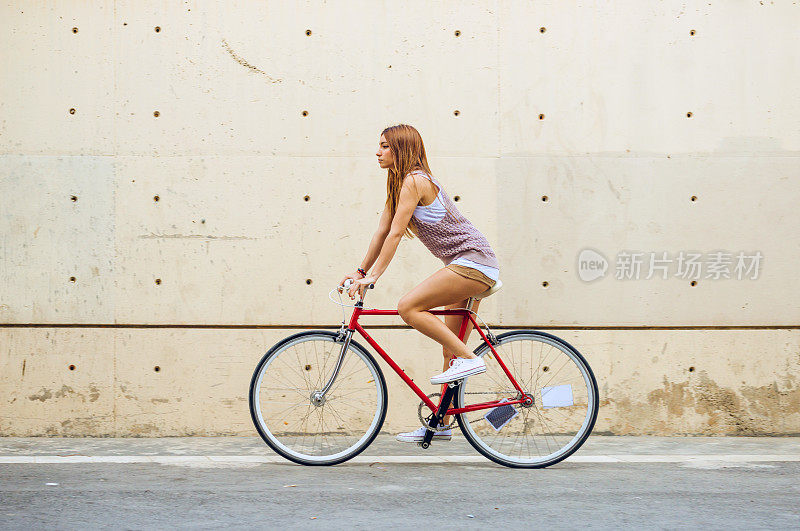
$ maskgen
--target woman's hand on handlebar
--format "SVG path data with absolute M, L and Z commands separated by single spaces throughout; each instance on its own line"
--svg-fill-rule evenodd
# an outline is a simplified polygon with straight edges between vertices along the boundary
M 361 279 L 362 275 L 357 271 L 348 274 L 340 281 L 339 286 L 343 287 L 346 280 L 350 279 L 354 282 Z
M 363 295 L 369 285 L 376 282 L 378 280 L 373 275 L 369 275 L 366 277 L 353 281 L 348 290 L 348 294 L 352 300 L 355 298 L 355 294 L 357 291 L 359 295 L 363 300 Z

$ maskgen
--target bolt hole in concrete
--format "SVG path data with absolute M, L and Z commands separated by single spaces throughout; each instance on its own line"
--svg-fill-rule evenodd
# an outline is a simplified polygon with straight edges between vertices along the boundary
M 154 201 L 157 202 L 161 199 L 160 198 L 158 195 L 155 195 L 153 198 Z
M 693 114 L 692 112 L 687 112 L 686 116 L 688 117 L 686 118 L 690 118 L 694 115 Z
M 68 366 L 68 368 L 70 371 L 74 371 L 76 368 L 77 367 L 73 364 L 72 364 Z
M 546 28 L 544 27 L 540 27 L 540 33 L 544 33 L 546 32 Z
M 547 366 L 543 366 L 542 369 L 543 372 L 547 372 L 549 371 L 549 367 Z
M 549 196 L 543 195 L 541 199 L 543 202 L 547 202 L 549 198 L 547 197 Z
M 308 278 L 310 279 L 306 279 L 306 283 L 307 285 L 311 285 L 312 283 L 312 279 Z
M 542 284 L 543 287 L 546 288 L 549 286 L 549 282 L 547 281 L 543 281 Z
M 78 28 L 73 26 L 72 31 L 74 34 L 78 33 Z
M 690 283 L 691 286 L 693 287 L 697 285 L 697 281 L 693 280 Z
M 312 31 L 309 29 L 307 29 L 305 33 L 308 37 L 309 36 L 312 34 Z
M 155 110 L 153 114 L 155 118 L 160 116 L 160 113 L 157 109 L 156 112 Z
M 160 372 L 160 366 L 155 366 L 154 369 L 155 372 Z
M 538 120 L 542 120 L 546 117 L 545 116 L 544 114 L 539 114 L 538 118 L 540 119 Z
M 307 196 L 304 196 L 304 201 L 308 202 L 310 200 L 310 196 L 309 195 L 305 195 Z
M 456 30 L 454 33 L 456 37 L 459 37 L 461 35 L 461 31 L 460 30 Z
M 155 32 L 158 33 L 162 30 L 161 29 L 159 26 L 156 26 L 154 29 Z
M 73 195 L 69 197 L 71 198 L 70 199 L 74 202 L 78 201 L 77 200 L 77 196 Z
M 693 28 L 692 30 L 689 31 L 691 32 L 689 32 L 691 36 L 693 36 L 697 33 L 696 32 Z
M 691 196 L 690 200 L 694 202 L 695 201 L 697 200 L 697 196 L 693 196 L 695 195 Z
M 69 111 L 70 114 L 73 115 L 76 113 L 76 109 L 74 108 L 70 108 Z
M 694 366 L 690 366 L 688 370 L 689 372 L 693 372 L 695 371 L 695 367 Z
M 162 284 L 161 283 L 161 279 L 160 278 L 156 278 L 155 280 L 155 284 L 158 285 Z
M 69 276 L 69 281 L 74 283 L 75 281 L 76 283 L 76 277 L 72 276 L 70 278 Z
M 309 114 L 307 110 L 303 110 L 302 112 L 302 116 L 308 116 L 308 114 Z
M 461 196 L 457 195 L 453 198 L 456 202 L 460 201 L 460 197 Z
M 308 371 L 312 370 L 311 369 L 311 365 L 310 364 L 306 364 L 305 366 L 305 370 Z
M 455 116 L 459 116 L 460 115 L 460 111 L 458 110 L 454 110 L 454 114 Z

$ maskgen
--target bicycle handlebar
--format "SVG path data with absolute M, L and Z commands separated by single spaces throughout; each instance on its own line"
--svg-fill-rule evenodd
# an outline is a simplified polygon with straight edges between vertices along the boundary
M 353 282 L 353 280 L 348 278 L 349 279 L 346 279 L 343 285 L 337 286 L 338 291 L 341 293 L 341 289 L 343 288 L 347 290 L 352 286 Z M 374 289 L 375 285 L 374 283 L 371 283 L 367 285 L 368 290 L 369 289 Z M 363 301 L 364 299 L 366 292 L 361 296 L 360 300 Z
M 343 285 L 344 286 L 339 286 L 340 288 L 342 287 L 345 289 L 349 289 L 352 284 L 353 284 L 353 280 L 348 278 L 349 279 L 346 279 Z M 370 283 L 368 286 L 368 289 L 374 289 L 374 283 Z

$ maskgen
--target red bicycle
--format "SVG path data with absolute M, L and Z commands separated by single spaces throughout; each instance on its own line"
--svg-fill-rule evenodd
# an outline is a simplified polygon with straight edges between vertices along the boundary
M 418 410 L 420 421 L 428 430 L 420 446 L 428 449 L 436 427 L 450 414 L 454 417 L 464 436 L 476 450 L 491 460 L 509 467 L 540 468 L 558 463 L 575 452 L 588 437 L 595 423 L 598 410 L 598 387 L 592 371 L 583 356 L 563 339 L 537 330 L 518 330 L 496 335 L 485 325 L 486 333 L 479 327 L 471 310 L 474 300 L 484 298 L 499 290 L 502 284 L 499 280 L 494 287 L 469 299 L 467 308 L 430 310 L 433 315 L 459 315 L 463 317 L 458 337 L 463 341 L 469 319 L 484 341 L 473 352 L 486 360 L 487 371 L 446 385 L 445 392 L 426 395 L 365 330 L 358 322 L 361 316 L 397 316 L 398 310 L 363 309 L 364 294 L 352 307 L 338 302 L 341 306 L 354 308 L 348 324 L 343 320 L 339 331 L 311 330 L 291 335 L 270 348 L 257 365 L 250 383 L 249 402 L 252 419 L 260 436 L 274 451 L 289 460 L 306 465 L 333 465 L 349 460 L 364 450 L 380 432 L 387 410 L 387 390 L 384 375 L 372 355 L 351 337 L 357 331 L 421 400 Z

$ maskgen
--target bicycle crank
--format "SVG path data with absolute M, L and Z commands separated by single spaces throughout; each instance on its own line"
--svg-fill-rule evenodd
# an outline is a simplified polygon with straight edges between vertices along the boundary
M 426 402 L 420 401 L 418 408 L 418 417 L 423 427 L 427 428 L 429 419 L 433 416 L 430 413 L 427 417 L 423 417 L 423 408 L 427 408 Z M 434 403 L 439 402 L 433 398 L 440 398 L 442 393 L 432 393 L 427 395 Z M 451 423 L 441 429 L 451 429 L 456 426 L 457 422 L 453 415 Z M 427 446 L 423 446 L 423 448 L 427 448 Z
M 424 401 L 420 401 L 418 408 L 418 417 L 422 426 L 426 428 L 428 427 L 428 421 L 431 416 L 423 417 L 423 409 L 428 407 L 427 406 Z M 494 392 L 465 392 L 464 395 L 498 395 Z M 452 422 L 442 428 L 443 429 L 453 429 L 458 424 L 454 414 Z M 433 397 L 441 397 L 441 393 L 433 393 L 426 396 L 436 402 Z M 471 424 L 480 421 L 483 417 L 479 417 L 468 422 Z M 522 407 L 531 407 L 523 403 Z M 531 397 L 531 405 L 532 403 L 532 395 Z

